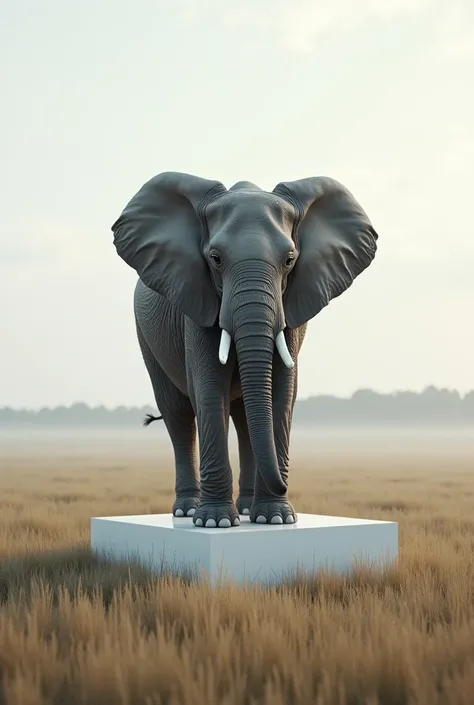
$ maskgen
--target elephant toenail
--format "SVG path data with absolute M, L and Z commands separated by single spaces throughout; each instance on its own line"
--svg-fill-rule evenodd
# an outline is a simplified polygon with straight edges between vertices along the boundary
M 273 524 L 283 524 L 283 520 L 281 516 L 280 515 L 277 515 L 273 516 L 270 523 Z
M 239 526 L 240 524 L 240 520 L 238 517 L 234 519 L 233 525 L 235 526 Z
M 205 526 L 207 528 L 216 528 L 216 521 L 213 519 L 211 518 L 207 520 Z
M 258 515 L 256 519 L 256 523 L 262 524 L 267 523 L 266 517 L 262 515 Z
M 224 518 L 220 520 L 218 526 L 221 528 L 227 528 L 231 527 L 231 523 L 229 519 L 228 518 Z M 207 527 L 207 522 L 206 525 Z
M 182 509 L 176 509 L 175 512 L 175 516 L 178 517 L 183 517 L 184 515 L 184 513 Z
M 285 523 L 288 524 L 293 524 L 294 522 L 294 517 L 292 515 L 288 515 L 286 518 Z
M 188 510 L 186 515 L 189 517 L 190 517 L 194 516 L 196 509 L 194 508 L 192 508 Z
M 201 527 L 203 526 L 203 522 L 201 518 L 197 518 L 195 524 L 196 526 Z
M 250 512 L 249 508 L 244 508 L 241 513 L 243 514 L 241 515 L 249 515 L 250 513 Z

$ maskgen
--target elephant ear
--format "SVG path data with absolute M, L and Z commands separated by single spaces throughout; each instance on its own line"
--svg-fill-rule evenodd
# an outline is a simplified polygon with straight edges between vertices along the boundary
M 219 304 L 211 279 L 208 267 L 202 255 L 203 211 L 205 205 L 218 195 L 226 191 L 225 187 L 219 182 L 175 172 L 164 172 L 147 181 L 130 201 L 112 227 L 114 235 L 114 244 L 119 255 L 129 266 L 136 270 L 144 284 L 158 293 L 180 309 L 184 314 L 202 326 L 212 326 L 217 316 Z
M 293 236 L 299 250 L 299 255 L 289 279 L 284 299 L 284 306 L 287 325 L 291 328 L 299 327 L 315 316 L 334 298 L 342 294 L 360 273 L 369 266 L 375 256 L 378 236 L 365 212 L 349 191 L 335 180 L 325 177 L 314 177 L 291 182 L 280 182 L 273 192 L 293 204 L 298 215 Z

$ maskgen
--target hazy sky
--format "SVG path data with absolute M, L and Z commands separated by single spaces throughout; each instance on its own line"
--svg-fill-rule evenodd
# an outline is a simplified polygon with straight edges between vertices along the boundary
M 0 196 L 0 405 L 37 407 L 83 400 L 95 404 L 140 404 L 152 401 L 151 389 L 135 338 L 132 299 L 136 274 L 115 254 L 110 227 L 132 195 L 149 177 L 166 170 L 185 171 L 221 181 L 227 186 L 245 178 L 271 190 L 278 181 L 325 174 L 342 181 L 363 205 L 379 233 L 379 252 L 374 262 L 349 290 L 312 320 L 300 358 L 300 396 L 321 393 L 348 394 L 362 386 L 379 390 L 420 389 L 431 383 L 464 391 L 474 388 L 474 230 L 472 214 L 474 181 L 474 13 L 472 0 L 166 0 L 42 0 L 0 0 Z

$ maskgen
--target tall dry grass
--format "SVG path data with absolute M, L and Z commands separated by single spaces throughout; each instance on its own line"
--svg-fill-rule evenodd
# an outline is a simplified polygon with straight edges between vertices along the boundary
M 267 705 L 409 705 L 471 705 L 474 701 L 474 456 L 471 451 L 457 454 L 333 452 L 318 456 L 317 468 L 300 445 L 293 451 L 292 496 L 298 511 L 394 519 L 400 522 L 400 558 L 398 566 L 381 575 L 360 569 L 350 580 L 327 575 L 265 591 L 224 586 L 214 591 L 205 584 L 186 583 L 170 576 L 152 577 L 138 567 L 99 563 L 89 552 L 89 518 L 96 515 L 168 512 L 172 498 L 173 480 L 170 451 L 138 453 L 122 449 L 84 446 L 54 451 L 32 447 L 3 453 L 0 476 L 0 703 L 11 705 L 116 705 L 250 705 L 263 703 Z

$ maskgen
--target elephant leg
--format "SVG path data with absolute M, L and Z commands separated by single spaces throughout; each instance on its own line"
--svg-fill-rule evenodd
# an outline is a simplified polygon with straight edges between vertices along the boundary
M 169 379 L 152 354 L 141 333 L 138 328 L 138 338 L 143 357 L 152 385 L 157 406 L 167 428 L 174 451 L 175 461 L 175 500 L 171 510 L 176 517 L 193 516 L 199 503 L 200 495 L 200 487 L 197 467 L 196 428 L 194 411 L 190 399 L 181 393 Z
M 236 504 L 238 510 L 241 515 L 249 515 L 254 494 L 255 476 L 256 467 L 254 455 L 251 445 L 245 412 L 243 399 L 239 398 L 231 402 L 230 407 L 230 413 L 236 430 L 238 441 L 240 470 L 239 481 L 239 495 Z
M 231 350 L 226 366 L 221 364 L 218 357 L 220 330 L 216 328 L 203 328 L 188 320 L 186 326 L 186 359 L 187 375 L 190 398 L 195 411 L 198 429 L 200 454 L 200 474 L 201 500 L 192 520 L 196 526 L 228 528 L 240 524 L 238 513 L 233 500 L 232 474 L 228 450 L 228 439 L 230 404 L 230 386 L 233 368 L 235 364 L 235 353 Z
M 297 356 L 302 343 L 304 332 L 290 329 L 285 332 L 288 349 L 295 363 L 294 368 L 288 369 L 284 364 L 279 355 L 275 354 L 273 362 L 273 380 L 272 384 L 273 412 L 273 427 L 276 451 L 280 473 L 284 482 L 288 487 L 289 465 L 289 450 L 292 419 L 294 406 L 297 394 Z M 260 523 L 293 523 L 297 520 L 297 516 L 287 497 L 271 497 L 259 473 L 256 473 L 254 500 L 251 509 L 251 520 Z

